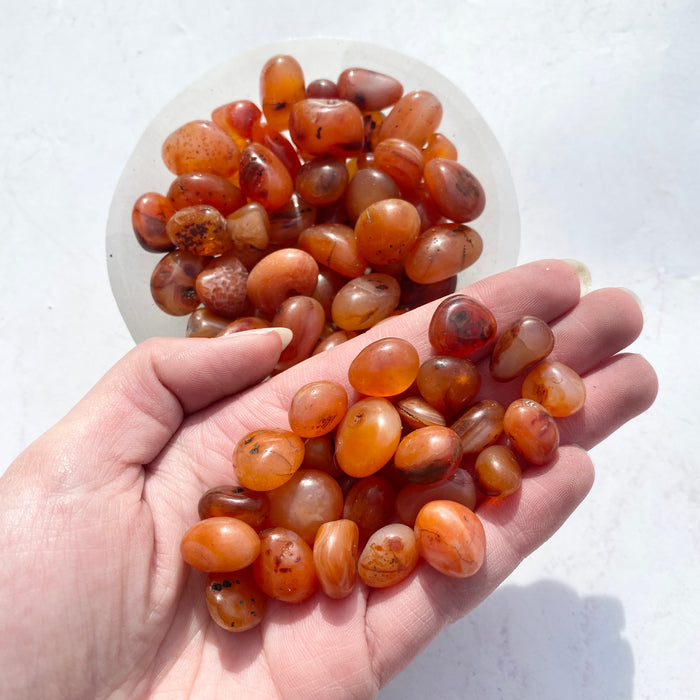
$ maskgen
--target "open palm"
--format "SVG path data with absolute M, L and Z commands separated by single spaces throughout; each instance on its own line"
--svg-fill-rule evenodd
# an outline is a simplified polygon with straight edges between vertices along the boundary
M 380 336 L 400 336 L 412 341 L 423 358 L 430 354 L 426 328 L 435 303 L 385 322 L 363 335 L 261 383 L 276 363 L 282 345 L 277 333 L 238 334 L 217 339 L 154 339 L 139 346 L 113 368 L 74 410 L 15 460 L 0 482 L 0 531 L 3 553 L 0 575 L 0 605 L 6 633 L 0 648 L 0 697 L 83 698 L 198 697 L 204 698 L 371 698 L 442 629 L 474 608 L 533 550 L 555 532 L 592 487 L 593 467 L 585 451 L 652 404 L 656 391 L 656 375 L 643 358 L 621 352 L 641 331 L 642 315 L 632 296 L 621 290 L 600 290 L 579 298 L 579 280 L 567 263 L 546 260 L 520 267 L 471 286 L 466 292 L 491 307 L 501 327 L 527 313 L 551 322 L 557 341 L 552 355 L 585 375 L 588 399 L 583 412 L 559 421 L 562 445 L 553 463 L 528 469 L 520 492 L 502 501 L 488 500 L 478 509 L 488 536 L 486 562 L 477 575 L 465 580 L 448 579 L 422 563 L 408 579 L 394 588 L 370 590 L 360 584 L 341 602 L 319 594 L 297 606 L 270 601 L 264 621 L 252 631 L 237 634 L 224 631 L 211 621 L 203 601 L 204 575 L 185 566 L 179 555 L 179 539 L 197 519 L 197 500 L 208 487 L 234 482 L 231 460 L 234 443 L 250 429 L 287 426 L 287 407 L 294 392 L 304 383 L 321 378 L 347 383 L 347 366 L 360 347 Z M 485 374 L 481 395 L 507 402 L 517 396 L 518 382 L 494 385 Z

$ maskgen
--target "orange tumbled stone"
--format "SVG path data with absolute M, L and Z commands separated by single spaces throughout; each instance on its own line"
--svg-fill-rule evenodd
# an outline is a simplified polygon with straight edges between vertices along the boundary
M 484 529 L 480 519 L 474 512 L 462 504 L 447 500 L 436 500 L 428 503 L 418 512 L 414 527 L 418 551 L 421 557 L 440 573 L 457 578 L 464 578 L 475 574 L 481 567 L 485 557 L 486 541 Z
M 420 364 L 418 352 L 412 344 L 402 338 L 388 337 L 373 342 L 361 350 L 352 362 L 348 371 L 348 377 L 351 385 L 360 393 L 369 396 L 395 396 L 409 388 L 416 378 Z
M 249 433 L 240 440 L 235 449 L 233 459 L 235 473 L 239 481 L 244 487 L 258 491 L 268 491 L 278 487 L 290 479 L 300 466 L 304 457 L 304 444 L 301 438 L 290 431 L 279 429 L 259 429 Z

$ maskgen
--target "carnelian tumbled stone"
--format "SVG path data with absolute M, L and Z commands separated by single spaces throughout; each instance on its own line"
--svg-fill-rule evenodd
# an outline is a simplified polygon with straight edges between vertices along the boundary
M 215 314 L 205 307 L 200 307 L 191 314 L 188 320 L 186 330 L 186 337 L 215 337 L 224 330 L 231 321 L 227 318 Z
M 418 562 L 418 553 L 414 531 L 409 527 L 400 523 L 394 523 L 385 526 L 377 531 L 370 537 L 361 554 L 358 561 L 358 573 L 361 580 L 367 585 L 374 588 L 383 588 L 395 585 L 408 577 L 415 568 Z
M 198 276 L 196 282 L 197 295 L 205 306 L 215 313 L 225 318 L 234 319 L 242 314 L 246 308 L 247 294 L 247 282 L 248 272 L 242 262 L 233 253 L 229 252 L 214 258 L 202 271 Z
M 389 175 L 396 183 L 403 194 L 415 193 L 422 179 L 424 164 L 423 157 L 420 149 L 413 144 L 402 139 L 390 138 L 379 141 L 373 151 L 374 155 L 374 166 Z
M 213 620 L 222 628 L 234 632 L 242 632 L 256 627 L 263 619 L 266 607 L 267 597 L 257 584 L 255 580 L 251 568 L 235 572 L 211 573 L 207 576 L 205 591 L 205 596 L 208 609 Z
M 349 182 L 345 191 L 344 200 L 350 218 L 355 221 L 369 205 L 382 200 L 399 198 L 400 194 L 398 186 L 388 174 L 374 167 L 360 169 Z
M 426 503 L 436 500 L 447 500 L 460 503 L 473 511 L 476 503 L 476 488 L 472 476 L 464 469 L 459 468 L 449 478 L 432 484 L 419 484 L 409 483 L 402 487 L 396 495 L 395 504 L 396 514 L 401 522 L 412 527 L 420 510 Z
M 179 249 L 202 256 L 210 256 L 219 255 L 228 251 L 233 245 L 228 229 L 226 220 L 220 212 L 212 206 L 203 204 L 189 206 L 177 211 L 171 216 L 166 225 L 166 232 L 172 241 Z
M 289 117 L 289 135 L 300 152 L 313 156 L 333 156 L 337 158 L 345 158 L 358 155 L 363 150 L 364 138 L 364 123 L 362 113 L 356 105 L 348 101 L 335 99 L 310 98 L 299 101 L 292 106 Z
M 455 295 L 442 301 L 435 311 L 430 321 L 428 334 L 430 343 L 438 353 L 460 357 L 465 357 L 485 346 L 495 337 L 497 328 L 496 321 L 491 311 L 475 299 L 462 295 Z
M 505 382 L 515 378 L 522 372 L 548 356 L 554 345 L 554 334 L 545 321 L 533 316 L 524 316 L 504 331 L 494 346 L 490 361 L 490 372 L 494 379 Z
M 382 110 L 394 104 L 403 95 L 403 86 L 399 81 L 389 75 L 363 68 L 354 68 L 343 69 L 337 80 L 337 87 L 338 95 L 341 99 L 348 100 L 354 103 L 364 112 L 368 112 Z
M 237 210 L 246 203 L 246 199 L 240 189 L 229 180 L 220 176 L 210 173 L 184 173 L 176 178 L 171 184 L 166 195 L 176 210 L 196 204 L 206 204 L 215 208 L 225 217 Z
M 304 540 L 301 536 L 291 530 L 281 527 L 267 528 L 260 533 L 261 548 L 260 555 L 253 564 L 253 573 L 256 581 L 262 590 L 270 597 L 287 603 L 298 603 L 309 598 L 318 590 L 319 584 L 315 569 L 311 547 Z
M 422 397 L 443 415 L 450 417 L 467 406 L 477 394 L 481 386 L 481 375 L 477 367 L 470 359 L 443 355 L 437 355 L 426 359 L 420 366 L 416 380 L 417 387 Z
M 375 265 L 385 265 L 395 263 L 405 258 L 418 237 L 420 229 L 420 218 L 416 209 L 411 203 L 401 199 L 385 199 L 369 205 L 358 217 L 354 230 L 359 254 L 366 260 Z
M 521 398 L 512 402 L 506 410 L 503 421 L 503 429 L 514 451 L 528 461 L 537 465 L 545 464 L 553 458 L 559 444 L 559 431 L 554 417 L 536 401 Z
M 525 378 L 522 388 L 522 396 L 536 401 L 555 417 L 564 417 L 577 412 L 584 406 L 586 394 L 585 385 L 581 377 L 571 368 L 561 362 L 553 361 L 545 361 L 533 368 Z
M 142 195 L 136 202 L 132 211 L 132 226 L 138 242 L 146 250 L 150 252 L 165 252 L 172 249 L 174 245 L 166 231 L 166 223 L 175 211 L 174 207 L 167 197 L 158 193 L 150 192 Z
M 408 277 L 416 282 L 427 284 L 438 282 L 456 275 L 476 262 L 480 257 L 483 250 L 483 242 L 480 235 L 473 229 L 463 224 L 438 224 L 421 233 L 405 260 L 405 270 Z
M 196 120 L 184 124 L 169 135 L 165 140 L 162 147 L 162 158 L 167 168 L 177 175 L 189 172 L 199 172 L 212 173 L 225 178 L 230 176 L 238 169 L 240 158 L 239 147 L 230 135 L 213 121 Z
M 416 378 L 420 364 L 418 352 L 412 344 L 402 338 L 386 337 L 373 342 L 362 349 L 351 363 L 348 372 L 349 383 L 360 393 L 369 396 L 396 396 L 410 387 Z
M 485 208 L 486 200 L 483 188 L 478 179 L 466 168 L 456 161 L 445 158 L 434 158 L 426 163 L 423 171 L 425 187 L 427 191 L 445 217 L 457 223 L 464 223 L 469 222 L 479 217 Z
M 427 484 L 445 479 L 452 475 L 459 466 L 463 452 L 460 436 L 450 428 L 442 426 L 427 426 L 409 432 L 401 441 L 394 456 L 394 467 L 410 483 Z
M 259 429 L 249 433 L 237 443 L 233 458 L 235 474 L 242 485 L 253 490 L 268 491 L 278 487 L 290 479 L 300 466 L 304 456 L 304 445 L 302 439 L 290 431 L 279 429 Z
M 339 200 L 345 191 L 348 180 L 348 172 L 345 162 L 338 158 L 327 156 L 315 158 L 305 163 L 300 169 L 295 178 L 295 186 L 300 195 L 308 202 L 317 206 L 327 205 Z
M 287 129 L 290 110 L 293 104 L 305 98 L 305 81 L 303 71 L 297 60 L 289 55 L 278 55 L 272 57 L 264 64 L 260 74 L 259 89 L 263 114 L 271 127 L 279 131 Z
M 356 477 L 368 476 L 376 472 L 389 462 L 395 452 L 401 437 L 401 419 L 396 409 L 387 399 L 379 397 L 369 397 L 358 401 L 350 407 L 337 429 L 335 454 L 338 465 L 346 474 Z
M 335 479 L 325 471 L 315 470 L 299 469 L 290 479 L 281 486 L 268 492 L 270 504 L 269 521 L 272 526 L 290 529 L 300 535 L 308 544 L 312 545 L 318 529 L 323 523 L 340 518 L 343 510 L 343 495 L 340 487 Z
M 484 399 L 470 406 L 457 417 L 450 426 L 461 437 L 464 454 L 478 453 L 486 447 L 496 442 L 503 432 L 503 421 L 505 413 L 505 407 L 497 401 L 490 399 Z
M 482 492 L 490 496 L 507 496 L 518 490 L 521 484 L 521 469 L 516 456 L 512 450 L 503 445 L 491 445 L 480 452 L 476 459 L 474 468 L 477 485 Z
M 401 289 L 397 280 L 390 275 L 383 273 L 369 273 L 348 281 L 338 292 L 332 304 L 332 320 L 341 329 L 352 331 L 365 330 L 392 314 L 398 305 Z
M 443 426 L 447 423 L 444 415 L 431 405 L 421 396 L 406 396 L 396 401 L 396 407 L 405 426 L 412 430 L 431 425 L 438 425 Z
M 393 486 L 387 478 L 379 474 L 374 474 L 358 480 L 351 486 L 345 497 L 343 512 L 343 517 L 354 522 L 359 529 L 360 540 L 366 541 L 375 531 L 391 522 L 394 510 L 395 494 Z
M 357 243 L 353 229 L 345 224 L 328 222 L 317 224 L 309 227 L 299 235 L 297 243 L 299 248 L 309 253 L 319 263 L 348 278 L 355 278 L 364 274 L 368 266 L 367 262 L 358 252 Z
M 311 255 L 302 250 L 291 248 L 284 248 L 272 252 L 260 260 L 249 273 L 247 284 L 247 293 L 254 306 L 264 313 L 272 315 L 286 298 L 299 295 L 306 296 L 312 295 L 317 283 L 319 271 L 318 265 Z
M 150 284 L 151 293 L 154 300 L 160 309 L 171 315 L 183 316 L 191 313 L 201 304 L 196 292 L 196 278 L 211 258 L 180 250 L 174 250 L 164 256 L 156 265 L 152 273 Z
M 321 436 L 331 432 L 340 422 L 346 413 L 348 405 L 348 397 L 345 388 L 339 383 L 329 380 L 318 380 L 304 385 L 293 396 L 288 413 L 288 417 L 291 429 L 298 435 L 305 438 Z
M 223 485 L 210 489 L 201 496 L 197 506 L 200 519 L 204 519 L 219 516 L 235 517 L 247 523 L 256 530 L 260 529 L 264 524 L 269 513 L 269 500 L 266 493 L 254 491 L 243 487 L 230 485 Z
M 297 295 L 286 299 L 281 303 L 272 320 L 272 325 L 276 327 L 286 327 L 292 331 L 292 340 L 281 353 L 275 369 L 281 371 L 294 365 L 310 356 L 319 339 L 324 327 L 325 315 L 323 308 L 317 300 L 310 296 Z
M 267 209 L 276 209 L 286 204 L 292 195 L 294 187 L 292 176 L 279 158 L 266 146 L 256 143 L 249 143 L 243 150 L 240 160 L 240 168 L 239 179 L 241 189 L 246 196 L 252 200 L 259 203 Z
M 399 138 L 410 142 L 419 148 L 423 146 L 431 134 L 436 131 L 441 121 L 443 112 L 442 104 L 435 95 L 425 90 L 417 90 L 405 94 L 397 101 L 384 122 L 381 129 L 380 136 L 382 140 L 389 138 Z
M 260 541 L 257 533 L 250 525 L 239 519 L 231 517 L 218 516 L 201 520 L 191 527 L 182 538 L 180 548 L 182 557 L 186 563 L 197 569 L 208 572 L 227 572 L 242 569 L 252 564 L 260 552 Z
M 341 599 L 350 594 L 356 582 L 359 535 L 358 527 L 353 521 L 346 519 L 339 519 L 322 524 L 318 530 L 313 547 L 313 557 L 317 575 L 322 589 L 327 596 L 334 599 Z
M 431 566 L 441 573 L 454 578 L 464 578 L 475 574 L 481 567 L 485 557 L 486 541 L 484 529 L 480 519 L 474 512 L 462 504 L 447 500 L 438 500 L 427 503 L 419 512 L 416 518 L 414 528 L 418 552 Z

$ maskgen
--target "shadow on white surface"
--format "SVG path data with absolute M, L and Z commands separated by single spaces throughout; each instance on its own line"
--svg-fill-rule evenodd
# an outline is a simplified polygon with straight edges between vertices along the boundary
M 424 697 L 426 686 L 431 688 L 433 698 L 444 700 L 475 698 L 482 700 L 591 700 L 631 700 L 633 696 L 634 662 L 631 647 L 624 637 L 624 611 L 620 601 L 612 597 L 594 596 L 581 597 L 573 588 L 548 579 L 528 586 L 506 585 L 500 588 L 469 616 L 446 630 L 402 673 L 379 694 L 379 700 L 410 700 Z

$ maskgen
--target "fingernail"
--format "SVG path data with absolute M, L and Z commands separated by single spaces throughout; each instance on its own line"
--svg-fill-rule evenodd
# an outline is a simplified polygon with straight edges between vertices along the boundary
M 635 292 L 628 288 L 624 287 L 619 288 L 628 293 L 637 303 L 640 309 L 642 316 L 643 321 L 646 322 L 646 316 L 643 304 L 641 299 Z
M 267 327 L 265 328 L 259 328 L 242 331 L 224 336 L 218 336 L 221 337 L 230 337 L 240 335 L 256 335 L 267 334 L 271 332 L 276 332 L 280 338 L 283 351 L 289 344 L 293 337 L 293 333 L 289 328 L 283 327 Z
M 577 260 L 569 259 L 563 259 L 576 273 L 579 278 L 580 286 L 580 295 L 582 296 L 591 291 L 592 284 L 590 271 L 587 266 Z

